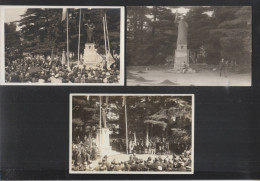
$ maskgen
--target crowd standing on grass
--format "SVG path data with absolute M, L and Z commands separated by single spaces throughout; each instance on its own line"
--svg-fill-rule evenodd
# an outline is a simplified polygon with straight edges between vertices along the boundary
M 118 83 L 120 78 L 119 61 L 111 65 L 111 71 L 103 67 L 90 68 L 85 65 L 79 66 L 71 64 L 68 66 L 67 64 L 63 64 L 60 58 L 55 59 L 57 60 L 52 60 L 49 58 L 46 59 L 41 57 L 26 56 L 26 57 L 19 59 L 19 58 L 15 60 L 11 61 L 6 61 L 5 74 L 5 82 L 15 82 L 20 83 L 18 82 L 35 83 Z

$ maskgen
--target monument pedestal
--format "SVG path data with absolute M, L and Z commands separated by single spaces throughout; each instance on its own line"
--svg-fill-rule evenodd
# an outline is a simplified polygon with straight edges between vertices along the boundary
M 102 129 L 97 129 L 97 139 L 95 140 L 97 140 L 96 144 L 97 142 L 98 152 L 101 157 L 102 157 L 106 155 L 111 155 L 113 153 L 112 148 L 110 145 L 109 133 L 109 129 L 107 128 L 100 128 Z
M 188 59 L 189 55 L 187 47 L 187 45 L 178 44 L 177 47 L 177 49 L 175 51 L 174 68 L 174 70 L 180 70 L 184 68 L 185 68 L 185 64 L 186 65 L 186 69 L 187 67 L 188 69 L 189 65 Z
M 101 65 L 103 59 L 102 58 L 97 52 L 97 48 L 96 50 L 95 45 L 94 43 L 86 43 L 85 45 L 84 54 L 83 58 L 84 60 L 83 64 L 87 66 L 87 68 L 95 68 L 99 66 L 100 66 L 100 63 Z

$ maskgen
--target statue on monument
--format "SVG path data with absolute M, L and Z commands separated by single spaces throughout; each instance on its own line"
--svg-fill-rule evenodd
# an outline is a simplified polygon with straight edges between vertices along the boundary
M 182 72 L 186 72 L 188 67 L 189 61 L 188 57 L 189 53 L 189 52 L 187 48 L 187 39 L 188 25 L 183 16 L 182 15 L 179 19 L 178 14 L 178 12 L 176 12 L 175 23 L 177 23 L 178 27 L 177 48 L 176 46 L 175 52 L 174 65 L 174 69 L 177 70 L 181 70 Z
M 94 24 L 92 22 L 91 23 L 89 19 L 88 22 L 85 24 L 84 25 L 86 26 L 87 34 L 87 43 L 93 43 L 93 32 L 95 28 Z
M 185 21 L 183 17 L 181 17 L 178 23 L 178 32 L 177 45 L 182 44 L 187 45 L 187 37 L 188 25 L 186 21 Z
M 107 106 L 105 102 L 103 106 L 102 104 L 101 110 L 102 116 L 101 115 L 102 123 L 101 128 L 106 128 L 106 120 L 107 110 Z

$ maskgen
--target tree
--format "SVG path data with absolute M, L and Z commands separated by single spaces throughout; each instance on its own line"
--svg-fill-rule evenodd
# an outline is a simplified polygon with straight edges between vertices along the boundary
M 173 49 L 175 45 L 173 43 L 174 39 L 177 39 L 176 33 L 173 30 L 174 25 L 173 24 L 174 16 L 171 11 L 168 7 L 160 6 L 154 6 L 150 8 L 142 6 L 137 6 L 135 7 L 128 7 L 127 22 L 127 55 L 128 59 L 127 64 L 130 65 L 140 65 L 163 64 L 165 63 L 165 60 L 168 55 L 173 53 Z M 164 47 L 168 47 L 167 49 Z
M 221 51 L 221 56 L 227 59 L 235 62 L 242 67 L 249 69 L 251 66 L 251 36 L 251 7 L 214 7 L 214 16 L 216 20 L 218 25 L 215 29 L 210 32 L 213 34 L 217 34 L 221 48 L 220 53 Z
M 19 26 L 21 26 L 21 32 L 24 42 L 24 48 L 25 52 L 30 52 L 28 53 L 43 55 L 44 55 L 46 59 L 48 55 L 51 55 L 51 51 L 57 47 L 57 41 L 62 35 L 63 34 L 59 34 L 59 32 L 58 28 L 61 28 L 62 24 L 60 20 L 61 16 L 61 9 L 55 9 L 41 8 L 43 9 L 37 8 L 28 8 L 24 15 L 22 15 L 22 19 L 19 22 Z M 65 35 L 64 38 L 65 40 Z
M 187 14 L 185 18 L 189 26 L 188 33 L 188 48 L 191 53 L 193 56 L 191 62 L 195 63 L 195 59 L 196 60 L 200 61 L 202 59 L 206 60 L 207 63 L 211 64 L 219 61 L 220 54 L 219 50 L 220 46 L 218 42 L 218 37 L 214 36 L 215 35 L 210 34 L 210 31 L 216 27 L 216 22 L 214 18 L 207 13 L 213 11 L 212 7 L 207 7 L 199 6 L 197 7 L 190 7 L 190 10 Z M 202 56 L 201 52 L 202 46 L 205 51 L 207 55 L 208 56 Z
M 189 26 L 188 33 L 188 49 L 190 50 L 193 63 L 198 59 L 202 59 L 209 64 L 218 64 L 222 56 L 237 63 L 238 65 L 250 67 L 251 55 L 251 11 L 250 7 L 236 7 L 232 6 L 228 7 L 194 7 L 190 6 L 185 18 Z M 153 65 L 164 64 L 168 57 L 173 55 L 176 48 L 177 34 L 177 27 L 174 23 L 175 12 L 174 14 L 171 9 L 179 7 L 165 6 L 161 6 L 145 7 L 137 6 L 135 7 L 128 7 L 127 20 L 127 65 Z
M 20 32 L 16 30 L 16 24 L 14 23 L 5 23 L 5 63 L 8 64 L 9 64 L 9 61 L 11 61 L 15 59 L 20 58 L 22 57 L 21 40 Z
M 67 32 L 67 26 L 65 21 L 61 21 L 62 9 L 46 8 L 29 8 L 22 17 L 22 18 L 19 22 L 19 26 L 21 26 L 21 34 L 23 39 L 24 45 L 24 51 L 32 54 L 36 54 L 45 55 L 45 59 L 49 55 L 51 55 L 52 50 L 56 54 L 61 55 L 62 50 L 66 50 L 67 40 L 66 36 Z M 101 9 L 82 9 L 81 34 L 80 53 L 83 54 L 87 35 L 84 25 L 89 19 L 95 25 L 94 36 L 94 40 L 96 44 L 97 51 L 101 54 L 105 53 L 104 47 L 103 18 L 106 12 L 109 36 L 111 51 L 115 51 L 116 53 L 120 53 L 120 9 L 109 9 L 105 10 Z M 68 9 L 69 23 L 69 51 L 74 55 L 78 54 L 79 23 L 79 9 L 74 9 L 70 8 L 72 9 Z

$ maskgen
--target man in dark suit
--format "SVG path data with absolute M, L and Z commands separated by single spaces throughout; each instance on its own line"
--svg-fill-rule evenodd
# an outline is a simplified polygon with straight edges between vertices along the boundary
M 156 156 L 155 161 L 152 166 L 152 170 L 155 171 L 160 171 L 158 169 L 159 165 L 160 167 L 161 165 L 158 158 Z

